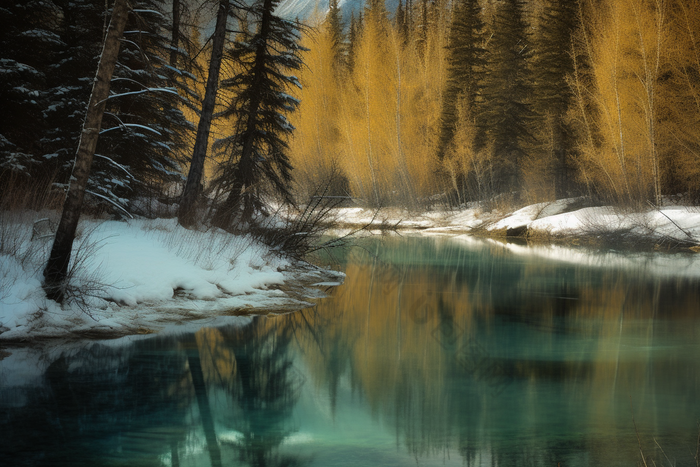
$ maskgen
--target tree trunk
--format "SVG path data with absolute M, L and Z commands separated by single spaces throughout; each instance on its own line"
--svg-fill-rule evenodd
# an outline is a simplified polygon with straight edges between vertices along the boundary
M 226 34 L 226 24 L 230 9 L 230 0 L 220 0 L 212 47 L 212 51 L 206 89 L 193 152 L 190 168 L 178 212 L 178 222 L 185 227 L 192 226 L 196 220 L 196 204 L 201 192 L 201 184 L 212 118 L 215 106 L 220 71 Z
M 66 199 L 64 203 L 62 215 L 44 273 L 44 289 L 48 298 L 61 303 L 64 298 L 65 283 L 75 234 L 81 211 L 92 162 L 100 131 L 103 114 L 109 93 L 110 83 L 118 57 L 120 42 L 127 21 L 129 9 L 126 0 L 115 0 L 112 16 L 104 44 L 86 113 Z

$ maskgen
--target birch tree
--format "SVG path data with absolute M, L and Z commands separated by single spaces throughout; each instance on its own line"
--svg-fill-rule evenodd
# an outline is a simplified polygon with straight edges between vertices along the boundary
M 102 119 L 110 87 L 110 81 L 116 65 L 120 46 L 129 11 L 127 0 L 115 0 L 112 15 L 105 39 L 85 118 L 68 190 L 64 204 L 61 218 L 44 273 L 44 282 L 43 287 L 49 299 L 62 303 L 64 299 L 67 274 L 75 234 L 81 211 L 91 166 L 101 127 Z

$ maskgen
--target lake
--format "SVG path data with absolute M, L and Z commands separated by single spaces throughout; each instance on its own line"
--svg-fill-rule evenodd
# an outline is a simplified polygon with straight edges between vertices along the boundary
M 445 466 L 638 466 L 644 454 L 649 465 L 696 466 L 700 413 L 700 286 L 697 258 L 689 255 L 635 255 L 513 245 L 463 238 L 388 237 L 361 239 L 356 247 L 334 253 L 334 259 L 347 274 L 345 283 L 309 309 L 285 315 L 233 318 L 228 325 L 113 341 L 0 350 L 0 465 L 105 466 Z

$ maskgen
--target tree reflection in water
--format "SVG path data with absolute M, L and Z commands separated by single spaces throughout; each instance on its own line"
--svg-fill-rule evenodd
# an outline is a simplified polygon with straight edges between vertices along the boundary
M 292 330 L 273 319 L 255 318 L 245 325 L 216 329 L 203 329 L 195 334 L 167 338 L 155 337 L 124 346 L 92 344 L 78 350 L 66 352 L 52 362 L 39 384 L 17 390 L 5 390 L 0 383 L 0 465 L 94 466 L 109 465 L 204 465 L 297 466 L 303 463 L 301 458 L 279 454 L 278 448 L 294 430 L 289 421 L 304 378 L 294 369 L 288 350 Z M 216 432 L 233 431 L 239 435 L 232 441 L 220 438 Z
M 240 438 L 230 444 L 239 452 L 239 458 L 252 467 L 298 466 L 303 464 L 302 460 L 293 456 L 279 454 L 278 449 L 284 440 L 295 431 L 290 424 L 290 417 L 299 395 L 299 391 L 304 381 L 302 375 L 295 370 L 289 351 L 291 328 L 278 320 L 255 316 L 250 324 L 242 328 L 232 328 L 222 331 L 223 343 L 235 358 L 235 384 L 228 394 L 234 404 L 232 416 L 228 417 L 226 422 L 234 430 L 240 434 Z
M 105 465 L 127 457 L 139 464 L 158 463 L 162 454 L 186 439 L 187 427 L 184 423 L 190 390 L 185 383 L 189 377 L 183 355 L 161 349 L 177 344 L 174 339 L 154 339 L 138 342 L 126 348 L 95 344 L 62 355 L 50 364 L 41 382 L 33 387 L 23 389 L 25 399 L 15 406 L 3 407 L 5 415 L 0 421 L 0 431 L 3 437 L 0 449 L 0 465 Z
M 696 279 L 654 276 L 641 271 L 562 264 L 509 256 L 502 247 L 464 248 L 452 241 L 401 239 L 374 249 L 382 258 L 350 258 L 346 282 L 314 308 L 287 315 L 241 319 L 238 326 L 202 329 L 191 335 L 149 338 L 124 346 L 93 344 L 55 357 L 39 383 L 20 387 L 7 384 L 0 372 L 0 465 L 174 465 L 209 466 L 384 465 L 561 466 L 635 465 L 640 451 L 631 421 L 634 415 L 646 453 L 655 450 L 654 437 L 680 465 L 692 465 L 700 404 L 699 316 L 700 288 Z
M 396 445 L 418 460 L 449 459 L 458 453 L 466 465 L 612 465 L 636 462 L 639 450 L 632 424 L 633 414 L 648 435 L 666 439 L 665 449 L 687 458 L 687 446 L 695 443 L 698 402 L 693 396 L 700 387 L 700 364 L 694 352 L 700 321 L 697 314 L 700 292 L 697 279 L 649 274 L 643 267 L 629 269 L 560 263 L 510 254 L 507 248 L 484 243 L 466 248 L 454 241 L 407 238 L 385 238 L 349 253 L 346 282 L 313 310 L 307 310 L 287 317 L 313 332 L 299 333 L 299 345 L 317 384 L 326 388 L 334 407 L 340 383 L 348 379 L 354 393 L 366 400 L 367 411 L 394 430 Z M 651 453 L 657 448 L 647 434 L 644 449 Z

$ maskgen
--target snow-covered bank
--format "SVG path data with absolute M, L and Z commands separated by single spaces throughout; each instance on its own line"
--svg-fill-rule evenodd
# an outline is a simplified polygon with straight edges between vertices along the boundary
M 433 211 L 417 214 L 395 209 L 382 209 L 378 211 L 359 208 L 340 208 L 338 218 L 347 229 L 367 225 L 372 229 L 392 229 L 419 230 L 424 233 L 442 234 L 477 233 L 495 237 L 504 236 L 537 237 L 551 239 L 574 239 L 602 237 L 606 235 L 624 235 L 634 239 L 645 239 L 651 242 L 677 242 L 689 246 L 700 245 L 700 207 L 675 205 L 671 204 L 643 212 L 628 212 L 607 206 L 589 207 L 576 207 L 581 205 L 581 199 L 566 199 L 553 202 L 530 205 L 512 212 L 495 211 L 484 211 L 477 207 L 458 210 Z
M 292 310 L 308 306 L 308 298 L 323 295 L 322 289 L 342 281 L 342 274 L 326 271 L 281 257 L 251 237 L 231 235 L 218 230 L 201 232 L 182 229 L 173 219 L 135 220 L 127 222 L 88 220 L 82 223 L 70 282 L 74 298 L 62 307 L 47 299 L 41 287 L 41 274 L 50 247 L 51 235 L 43 236 L 41 231 L 33 232 L 34 222 L 47 214 L 24 212 L 15 216 L 4 212 L 0 219 L 0 342 L 53 337 L 109 337 L 157 332 L 186 323 L 209 322 L 223 316 Z M 646 238 L 649 244 L 677 242 L 687 247 L 700 244 L 700 208 L 670 205 L 640 213 L 623 212 L 609 207 L 581 207 L 580 200 L 562 200 L 528 206 L 511 213 L 485 212 L 477 208 L 416 214 L 404 211 L 384 209 L 378 212 L 359 208 L 340 208 L 336 220 L 345 231 L 370 224 L 370 229 L 404 229 L 425 234 L 460 235 L 478 232 L 493 236 L 518 235 L 544 239 L 600 237 L 621 232 L 633 239 Z M 546 256 L 582 261 L 590 256 L 585 249 L 574 253 L 550 247 L 539 252 Z
M 342 281 L 342 274 L 319 269 L 275 255 L 264 245 L 247 236 L 234 236 L 218 230 L 201 232 L 184 229 L 171 219 L 119 221 L 86 221 L 81 223 L 70 285 L 75 297 L 62 307 L 47 299 L 41 287 L 42 269 L 50 247 L 51 238 L 33 234 L 33 222 L 43 216 L 36 213 L 23 213 L 16 216 L 3 215 L 0 242 L 0 341 L 73 336 L 107 337 L 155 332 L 180 323 L 213 319 L 218 316 L 299 309 L 311 305 L 305 300 L 323 294 L 319 288 Z

